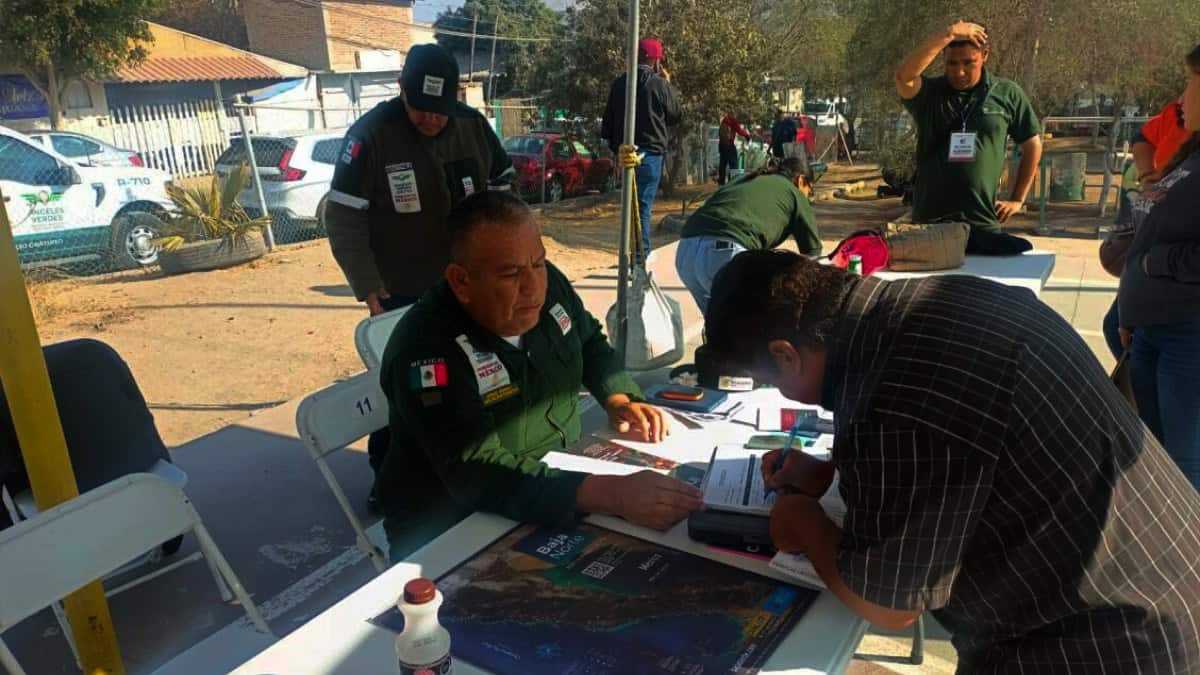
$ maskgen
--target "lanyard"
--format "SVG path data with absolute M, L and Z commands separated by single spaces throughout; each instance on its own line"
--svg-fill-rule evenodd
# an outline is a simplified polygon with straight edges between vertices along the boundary
M 975 95 L 966 103 L 958 108 L 958 112 L 961 118 L 961 128 L 963 133 L 967 133 L 967 122 L 974 110 L 986 100 L 990 92 L 990 85 L 984 85 L 982 96 Z

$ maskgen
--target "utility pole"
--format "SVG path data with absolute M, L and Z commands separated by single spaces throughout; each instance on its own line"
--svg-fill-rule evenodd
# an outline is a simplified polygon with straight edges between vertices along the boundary
M 491 61 L 489 71 L 488 101 L 492 101 L 494 97 L 495 67 L 496 52 L 501 14 L 498 9 L 493 26 L 493 36 L 491 54 Z
M 469 82 L 473 82 L 475 56 L 476 34 L 478 19 L 478 10 L 475 10 L 472 27 L 472 31 L 470 47 L 471 52 L 470 57 L 470 65 Z

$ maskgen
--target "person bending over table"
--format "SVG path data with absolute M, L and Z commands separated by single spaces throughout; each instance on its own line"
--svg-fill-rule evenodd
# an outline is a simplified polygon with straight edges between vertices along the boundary
M 1111 383 L 1088 346 L 1064 319 L 1027 290 L 963 275 L 893 281 L 859 277 L 788 252 L 750 251 L 737 256 L 716 278 L 706 326 L 708 346 L 719 360 L 752 373 L 756 381 L 777 385 L 786 397 L 832 410 L 836 428 L 830 463 L 792 452 L 777 473 L 779 453 L 763 458 L 766 485 L 783 492 L 771 514 L 772 539 L 780 550 L 806 554 L 830 590 L 865 619 L 890 629 L 906 628 L 928 609 L 949 630 L 958 653 L 958 673 L 1196 673 L 1200 667 L 1200 534 L 1200 497 Z M 817 500 L 830 486 L 835 467 L 847 511 L 841 527 L 828 518 Z
M 985 31 L 980 25 L 960 22 L 934 35 L 915 48 L 895 70 L 896 89 L 918 130 L 912 222 L 924 223 L 947 219 L 964 221 L 971 225 L 967 254 L 1013 255 L 1033 248 L 1029 241 L 1001 232 L 1001 224 L 1020 210 L 1031 187 L 1042 152 L 1040 125 L 1026 94 L 1015 82 L 993 76 L 985 67 L 991 48 Z M 1010 135 L 1021 148 L 1021 163 L 1008 200 L 997 200 L 997 190 L 1005 163 L 1006 139 Z M 921 75 L 940 54 L 944 57 L 945 74 L 934 78 Z
M 821 242 L 810 198 L 813 190 L 814 174 L 802 159 L 792 157 L 773 161 L 766 166 L 722 187 L 688 218 L 681 233 L 682 238 L 676 252 L 676 268 L 681 280 L 691 293 L 702 313 L 706 312 L 714 275 L 733 257 L 744 250 L 771 249 L 782 245 L 789 236 L 795 239 L 801 252 L 811 256 L 821 254 Z
M 475 510 L 490 511 L 525 523 L 562 524 L 587 513 L 610 513 L 651 528 L 668 529 L 701 505 L 698 489 L 650 470 L 620 477 L 554 470 L 540 460 L 549 450 L 565 450 L 581 438 L 579 391 L 584 386 L 603 404 L 616 430 L 636 432 L 643 441 L 659 441 L 670 431 L 662 411 L 642 401 L 639 387 L 621 368 L 596 319 L 588 312 L 564 275 L 547 261 L 539 229 L 525 203 L 508 193 L 487 191 L 464 199 L 450 212 L 451 258 L 443 280 L 426 293 L 398 324 L 386 348 L 381 367 L 381 385 L 389 401 L 393 441 L 377 481 L 392 562 L 397 562 Z

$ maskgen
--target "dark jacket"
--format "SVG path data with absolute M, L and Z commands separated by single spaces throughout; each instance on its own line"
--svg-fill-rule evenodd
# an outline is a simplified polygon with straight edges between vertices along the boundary
M 637 103 L 634 144 L 642 151 L 658 154 L 666 154 L 669 136 L 668 128 L 678 125 L 682 119 L 682 112 L 674 89 L 669 82 L 644 65 L 638 67 Z M 615 153 L 623 142 L 625 106 L 625 93 L 627 76 L 623 74 L 613 82 L 601 125 L 601 138 L 605 139 Z
M 773 124 L 771 132 L 771 149 L 774 156 L 779 157 L 783 157 L 783 146 L 787 143 L 794 143 L 798 132 L 798 122 L 793 118 L 786 117 L 778 120 Z
M 1145 198 L 1133 206 L 1136 231 L 1123 269 L 1118 296 L 1121 325 L 1130 328 L 1148 325 L 1200 321 L 1200 151 L 1192 155 L 1157 184 L 1155 189 L 1166 194 L 1158 203 Z

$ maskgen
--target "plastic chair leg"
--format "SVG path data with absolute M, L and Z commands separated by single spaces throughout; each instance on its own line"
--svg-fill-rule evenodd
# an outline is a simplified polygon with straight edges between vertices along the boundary
M 17 661 L 15 657 L 4 641 L 0 638 L 0 665 L 6 670 L 9 675 L 26 675 L 26 673 Z
M 230 587 L 249 618 L 259 631 L 274 636 L 259 609 L 250 598 L 231 567 L 218 548 L 200 519 L 196 515 L 193 531 L 201 548 L 205 554 L 205 559 L 213 562 Z
M 923 646 L 925 628 L 924 627 L 924 620 L 923 615 L 918 617 L 917 621 L 914 625 L 914 633 L 909 660 L 914 665 L 921 665 L 924 659 Z

